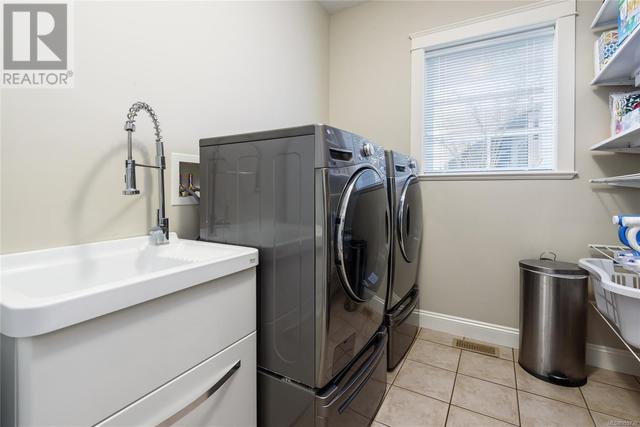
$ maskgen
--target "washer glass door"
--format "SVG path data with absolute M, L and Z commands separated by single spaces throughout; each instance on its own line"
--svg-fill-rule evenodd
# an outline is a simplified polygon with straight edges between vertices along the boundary
M 416 260 L 419 253 L 423 227 L 422 216 L 422 201 L 418 178 L 412 175 L 406 182 L 402 190 L 398 204 L 398 212 L 397 225 L 399 245 L 403 256 L 407 262 L 412 262 Z
M 338 211 L 337 226 L 337 265 L 339 274 L 343 287 L 350 298 L 357 302 L 364 302 L 370 300 L 377 292 L 380 287 L 385 285 L 388 267 L 389 247 L 389 215 L 388 202 L 384 180 L 376 170 L 369 167 L 365 167 L 354 174 L 343 193 Z

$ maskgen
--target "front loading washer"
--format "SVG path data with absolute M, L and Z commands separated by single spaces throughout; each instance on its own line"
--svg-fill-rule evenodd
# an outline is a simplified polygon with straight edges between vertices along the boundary
M 258 285 L 258 416 L 260 425 L 271 426 L 307 425 L 370 425 L 385 393 L 387 333 L 383 325 L 387 292 L 390 244 L 390 214 L 386 185 L 384 150 L 360 136 L 325 125 L 311 125 L 299 127 L 200 140 L 201 203 L 200 232 L 202 240 L 259 248 Z
M 419 323 L 416 311 L 419 303 L 419 289 L 417 283 L 418 264 L 423 230 L 423 209 L 416 162 L 408 156 L 389 150 L 385 152 L 387 176 L 387 184 L 392 215 L 392 242 L 389 271 L 389 281 L 385 320 L 388 330 L 388 369 L 393 370 L 407 353 L 419 330 Z

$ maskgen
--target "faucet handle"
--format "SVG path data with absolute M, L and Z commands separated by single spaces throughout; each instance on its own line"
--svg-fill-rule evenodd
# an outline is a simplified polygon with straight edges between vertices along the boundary
M 169 244 L 169 240 L 165 235 L 164 231 L 159 227 L 155 227 L 150 230 L 149 234 L 151 242 L 155 245 Z

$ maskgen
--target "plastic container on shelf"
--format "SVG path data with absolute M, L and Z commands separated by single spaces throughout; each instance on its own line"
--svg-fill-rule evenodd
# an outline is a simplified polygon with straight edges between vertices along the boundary
M 595 49 L 596 53 L 595 58 L 595 74 L 599 73 L 601 69 L 605 66 L 616 51 L 618 47 L 618 34 L 617 30 L 604 31 L 595 43 Z
M 612 136 L 640 127 L 640 91 L 634 91 L 621 93 L 617 92 L 611 93 L 609 99 L 609 106 L 611 117 L 611 134 Z
M 630 131 L 634 129 L 640 128 L 640 108 L 636 108 L 636 109 L 628 113 L 621 118 L 618 128 L 618 133 L 622 133 Z
M 580 267 L 589 271 L 598 309 L 618 328 L 623 338 L 632 346 L 640 348 L 640 274 L 618 271 L 613 261 L 608 259 L 592 258 L 585 258 L 579 261 Z
M 634 30 L 634 29 L 640 25 L 640 0 L 617 0 L 618 12 L 618 29 L 619 37 L 618 44 L 622 43 Z

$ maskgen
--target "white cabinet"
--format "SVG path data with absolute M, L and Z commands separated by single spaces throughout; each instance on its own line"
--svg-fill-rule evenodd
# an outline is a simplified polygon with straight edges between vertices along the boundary
M 129 416 L 154 424 L 159 416 L 169 416 L 196 398 L 216 382 L 220 374 L 240 360 L 242 366 L 217 392 L 180 421 L 192 425 L 255 425 L 256 365 L 255 355 L 256 305 L 256 273 L 253 267 L 140 304 L 42 335 L 20 338 L 2 337 L 1 347 L 2 355 L 1 425 L 5 427 L 22 426 L 86 426 L 104 423 L 116 414 L 127 420 Z M 117 416 L 109 422 L 119 422 Z
M 256 396 L 256 332 L 252 334 L 193 368 L 99 424 L 100 427 L 163 426 L 255 426 L 257 401 Z

